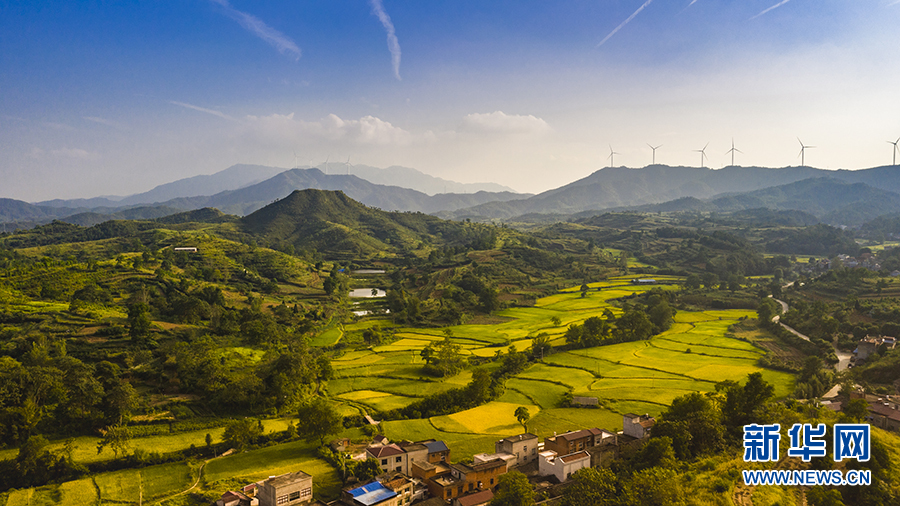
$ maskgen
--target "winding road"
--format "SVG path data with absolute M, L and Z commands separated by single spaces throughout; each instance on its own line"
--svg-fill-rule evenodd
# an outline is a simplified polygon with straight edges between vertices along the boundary
M 835 342 L 832 342 L 832 346 L 836 355 L 839 360 L 835 365 L 835 370 L 839 372 L 847 370 L 849 365 L 852 354 L 842 351 L 838 349 Z M 790 332 L 804 340 L 810 341 L 810 338 L 780 321 L 780 315 L 775 315 L 772 320 L 773 322 L 777 323 Z M 770 296 L 775 301 L 781 305 L 783 314 L 789 310 L 789 305 L 783 301 Z

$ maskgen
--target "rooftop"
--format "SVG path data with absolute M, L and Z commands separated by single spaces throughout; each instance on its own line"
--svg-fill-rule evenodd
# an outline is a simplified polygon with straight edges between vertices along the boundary
M 446 451 L 450 451 L 446 444 L 442 441 L 432 441 L 430 442 L 426 442 L 424 443 L 427 448 L 429 453 L 436 453 Z
M 485 490 L 456 498 L 461 506 L 472 506 L 486 503 L 492 500 L 494 496 L 493 492 L 489 490 Z
M 584 459 L 590 459 L 590 455 L 585 451 L 582 451 L 574 453 L 560 457 L 559 457 L 564 463 L 568 463 Z
M 502 442 L 514 443 L 534 439 L 539 439 L 536 435 L 529 433 L 521 434 L 502 439 Z
M 403 454 L 405 451 L 395 444 L 391 444 L 384 446 L 369 447 L 365 450 L 376 458 L 380 458 L 390 456 Z
M 385 500 L 396 496 L 397 493 L 389 489 L 380 483 L 376 481 L 348 491 L 346 492 L 351 495 L 355 501 L 366 506 L 375 505 Z
M 273 487 L 281 487 L 295 482 L 299 480 L 311 479 L 313 477 L 302 471 L 296 471 L 298 472 L 288 473 L 270 478 L 264 482 Z

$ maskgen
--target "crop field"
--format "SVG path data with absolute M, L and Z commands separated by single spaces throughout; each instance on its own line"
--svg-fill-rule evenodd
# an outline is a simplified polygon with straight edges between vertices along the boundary
M 528 430 L 541 436 L 586 427 L 622 429 L 622 414 L 630 412 L 659 415 L 674 398 L 696 391 L 713 391 L 716 382 L 724 380 L 744 381 L 748 373 L 761 371 L 765 379 L 776 386 L 776 395 L 784 396 L 794 389 L 792 375 L 760 368 L 755 363 L 765 353 L 746 341 L 726 336 L 729 326 L 756 313 L 745 310 L 717 310 L 697 312 L 678 311 L 673 328 L 649 340 L 552 353 L 508 382 L 504 396 L 488 404 L 458 413 L 426 419 L 382 422 L 385 434 L 393 440 L 433 438 L 442 439 L 453 448 L 453 460 L 492 450 L 494 440 L 523 431 L 513 414 L 518 405 L 529 408 Z M 590 284 L 591 289 L 584 298 L 578 286 L 536 301 L 535 307 L 507 309 L 496 314 L 505 320 L 495 324 L 469 324 L 436 329 L 398 328 L 394 343 L 346 353 L 333 362 L 337 377 L 328 383 L 328 391 L 340 400 L 381 410 L 400 407 L 425 396 L 465 385 L 471 372 L 442 380 L 423 376 L 420 352 L 426 345 L 443 340 L 447 330 L 464 353 L 488 358 L 514 344 L 519 351 L 529 348 L 531 339 L 544 332 L 560 344 L 567 326 L 601 314 L 607 309 L 618 315 L 621 311 L 607 301 L 654 288 L 678 289 L 677 285 L 632 285 L 630 275 Z M 599 408 L 561 408 L 561 400 L 566 393 L 599 398 Z M 653 276 L 660 283 L 675 283 L 679 278 L 668 276 Z M 560 317 L 560 326 L 551 322 L 553 316 Z

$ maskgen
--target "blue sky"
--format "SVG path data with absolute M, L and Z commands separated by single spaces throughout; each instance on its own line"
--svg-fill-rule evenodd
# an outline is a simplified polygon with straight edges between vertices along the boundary
M 150 2 L 0 1 L 0 196 L 27 200 L 135 193 L 177 178 L 216 172 L 238 162 L 282 166 L 322 162 L 326 158 L 378 166 L 403 165 L 462 182 L 493 181 L 533 193 L 564 184 L 604 167 L 612 144 L 616 164 L 639 168 L 651 162 L 649 143 L 660 145 L 656 161 L 673 165 L 700 165 L 699 149 L 708 143 L 706 166 L 727 166 L 732 136 L 738 150 L 737 165 L 798 166 L 799 137 L 809 146 L 806 164 L 826 168 L 861 168 L 891 163 L 891 146 L 884 141 L 900 138 L 900 64 L 900 2 L 893 0 L 748 0 L 740 1 L 692 0 L 498 1 L 333 1 L 160 0 Z

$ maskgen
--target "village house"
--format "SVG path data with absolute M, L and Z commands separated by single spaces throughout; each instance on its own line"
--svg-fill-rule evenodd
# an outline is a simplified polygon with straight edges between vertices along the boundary
M 583 468 L 591 467 L 591 456 L 585 451 L 580 451 L 562 456 L 558 456 L 557 452 L 550 450 L 546 450 L 539 453 L 539 473 L 543 476 L 555 476 L 560 483 L 569 479 L 574 473 Z
M 493 461 L 470 465 L 464 464 L 449 464 L 449 473 L 435 476 L 427 480 L 426 484 L 431 494 L 436 497 L 442 497 L 446 502 L 472 491 L 493 489 L 497 486 L 499 477 L 506 473 L 506 463 L 499 458 Z
M 623 430 L 624 434 L 637 439 L 642 439 L 649 436 L 650 431 L 655 422 L 655 418 L 651 417 L 648 414 L 640 415 L 630 413 L 623 415 Z
M 242 492 L 236 491 L 227 491 L 220 499 L 215 502 L 216 506 L 255 506 L 259 504 L 258 498 L 252 498 Z
M 529 433 L 522 434 L 502 439 L 495 443 L 495 453 L 506 453 L 516 456 L 516 461 L 515 466 L 520 466 L 535 461 L 537 457 L 539 439 L 536 435 Z
M 610 432 L 597 428 L 572 431 L 562 434 L 552 436 L 544 439 L 544 451 L 554 451 L 558 455 L 566 455 L 587 449 L 604 443 L 604 440 L 609 441 L 615 441 L 616 435 Z
M 497 459 L 501 459 L 506 463 L 507 471 L 516 466 L 517 464 L 517 457 L 512 454 L 503 452 L 499 453 L 494 453 L 490 454 L 484 453 L 473 455 L 473 460 L 475 464 L 489 462 Z
M 281 506 L 285 505 L 292 506 L 307 504 L 312 501 L 313 477 L 301 471 L 297 471 L 270 478 L 259 484 L 257 495 L 260 506 Z
M 879 402 L 869 403 L 869 415 L 867 419 L 872 425 L 887 430 L 897 431 L 900 430 L 900 410 L 896 403 L 886 402 Z
M 420 441 L 419 443 L 425 445 L 428 451 L 427 457 L 427 461 L 431 463 L 446 462 L 450 462 L 450 450 L 444 442 L 435 440 L 430 440 Z
M 877 351 L 880 346 L 883 346 L 887 349 L 893 349 L 896 344 L 896 339 L 893 337 L 885 336 L 873 337 L 868 335 L 859 341 L 856 348 L 853 352 L 854 356 L 852 362 L 862 362 Z
M 409 470 L 408 456 L 405 451 L 396 444 L 390 444 L 381 446 L 371 446 L 366 448 L 366 453 L 368 457 L 377 460 L 382 471 L 386 473 L 392 471 L 408 474 Z

